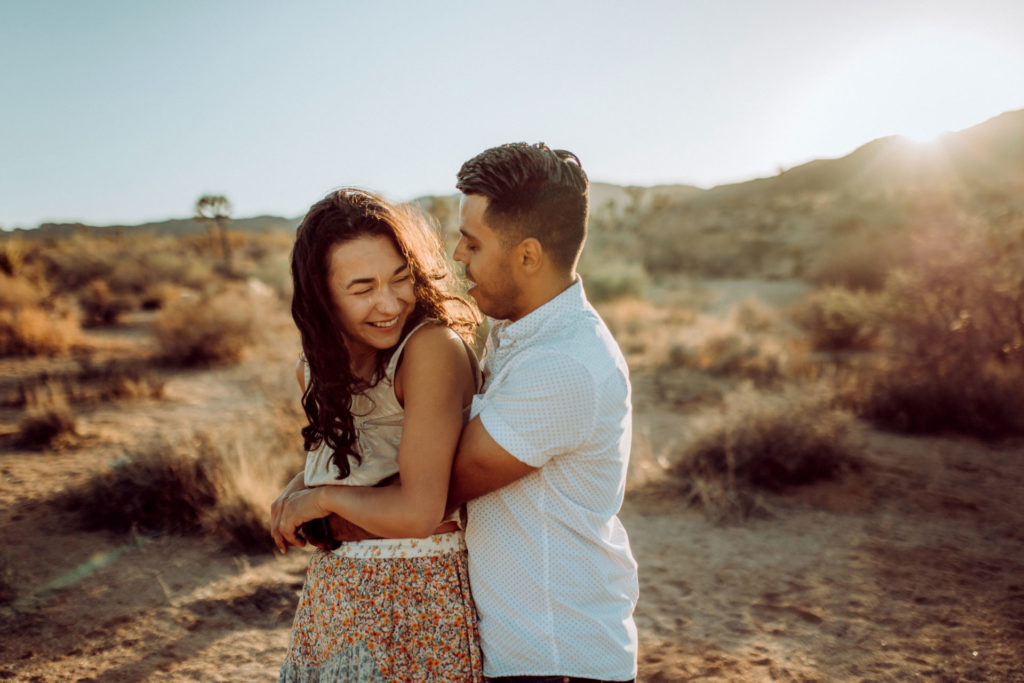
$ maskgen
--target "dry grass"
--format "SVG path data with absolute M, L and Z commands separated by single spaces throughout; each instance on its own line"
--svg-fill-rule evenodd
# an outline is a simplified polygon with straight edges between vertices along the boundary
M 84 529 L 151 534 L 165 533 L 208 536 L 221 540 L 229 547 L 246 552 L 272 552 L 272 544 L 268 528 L 270 503 L 301 464 L 301 444 L 294 410 L 284 406 L 268 405 L 264 414 L 236 430 L 226 429 L 215 435 L 203 432 L 178 440 L 161 440 L 131 452 L 78 488 L 61 494 L 58 505 L 72 513 Z
M 42 404 L 56 399 L 71 405 L 93 405 L 113 401 L 137 399 L 158 399 L 164 396 L 165 381 L 143 360 L 119 360 L 100 363 L 85 358 L 79 360 L 76 368 L 69 372 L 43 372 L 14 386 L 7 396 L 0 400 L 0 404 L 9 407 L 22 407 Z
M 124 533 L 134 529 L 143 533 L 198 533 L 203 529 L 204 519 L 216 505 L 221 495 L 220 486 L 223 475 L 211 439 L 205 437 L 196 439 L 187 444 L 162 444 L 127 457 L 106 471 L 96 476 L 80 489 L 68 492 L 62 501 L 64 507 L 73 512 L 85 529 L 101 529 Z
M 59 448 L 70 444 L 71 440 L 77 433 L 76 420 L 65 402 L 57 400 L 46 405 L 29 408 L 19 422 L 15 443 L 18 447 L 38 450 Z
M 748 516 L 759 508 L 757 491 L 777 492 L 821 480 L 836 478 L 860 465 L 853 436 L 853 417 L 847 413 L 831 408 L 831 394 L 822 388 L 796 387 L 774 394 L 761 393 L 747 385 L 726 396 L 722 407 L 696 423 L 694 434 L 673 468 L 673 473 L 682 478 L 684 493 L 691 504 L 700 506 L 719 516 Z
M 14 579 L 12 564 L 9 556 L 6 551 L 0 551 L 0 605 L 6 605 L 12 603 L 17 596 L 16 583 Z

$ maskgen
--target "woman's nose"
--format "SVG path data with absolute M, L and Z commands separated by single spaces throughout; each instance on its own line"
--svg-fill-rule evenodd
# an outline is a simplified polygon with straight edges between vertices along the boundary
M 398 313 L 401 308 L 401 304 L 395 291 L 390 288 L 386 287 L 381 289 L 376 304 L 376 308 L 380 311 L 386 313 Z

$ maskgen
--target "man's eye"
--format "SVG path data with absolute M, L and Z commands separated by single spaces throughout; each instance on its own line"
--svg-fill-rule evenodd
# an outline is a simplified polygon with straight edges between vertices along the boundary
M 369 288 L 361 290 L 359 290 L 354 292 L 355 295 L 364 295 L 369 293 L 373 290 Z

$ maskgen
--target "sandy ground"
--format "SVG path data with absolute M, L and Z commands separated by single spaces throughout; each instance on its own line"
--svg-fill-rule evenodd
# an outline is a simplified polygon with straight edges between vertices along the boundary
M 641 596 L 636 615 L 640 636 L 640 681 L 1024 681 L 1024 443 L 985 444 L 969 439 L 908 438 L 868 431 L 864 437 L 865 471 L 847 479 L 765 499 L 766 517 L 728 525 L 710 523 L 700 511 L 685 509 L 670 479 L 631 488 L 622 513 L 640 568 Z M 73 521 L 46 504 L 55 491 L 82 482 L 142 434 L 246 420 L 249 366 L 174 375 L 164 399 L 98 407 L 80 415 L 80 445 L 57 453 L 18 451 L 7 440 L 0 448 L 0 540 L 16 593 L 14 602 L 0 608 L 0 679 L 28 681 L 261 681 L 276 679 L 308 555 L 300 550 L 287 556 L 230 554 L 209 540 L 168 536 L 155 538 L 79 532 Z M 648 450 L 668 457 L 682 427 L 678 416 L 639 399 L 635 424 Z M 12 430 L 18 411 L 0 410 L 0 434 Z

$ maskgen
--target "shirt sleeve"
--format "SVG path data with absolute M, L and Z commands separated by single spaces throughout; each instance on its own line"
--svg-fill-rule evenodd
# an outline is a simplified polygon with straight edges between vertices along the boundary
M 541 467 L 553 456 L 578 449 L 591 429 L 596 408 L 595 381 L 586 365 L 566 354 L 546 353 L 528 358 L 511 370 L 503 382 L 489 391 L 479 416 L 484 427 L 495 441 L 518 460 L 532 467 Z

